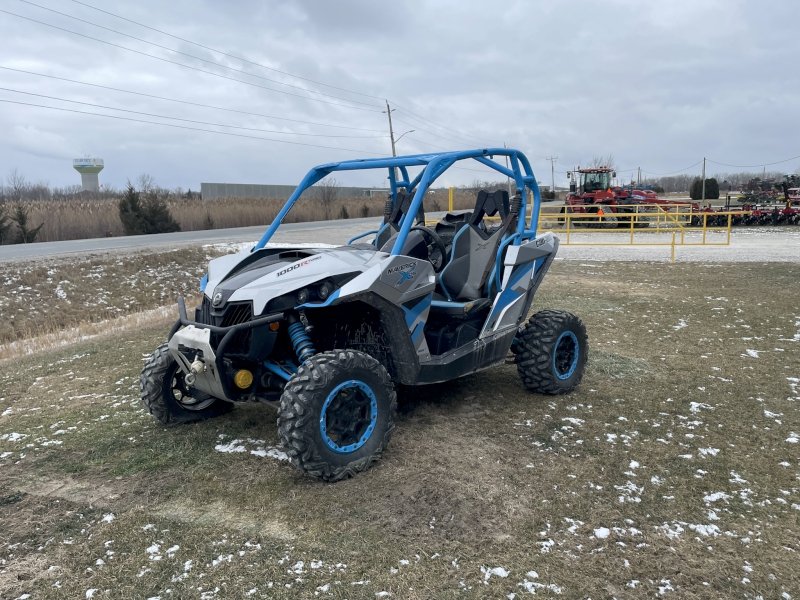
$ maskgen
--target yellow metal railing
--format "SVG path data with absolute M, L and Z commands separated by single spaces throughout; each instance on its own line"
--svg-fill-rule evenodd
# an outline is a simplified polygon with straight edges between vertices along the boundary
M 571 207 L 563 205 L 541 207 L 538 223 L 538 232 L 552 232 L 558 235 L 562 245 L 585 246 L 658 246 L 671 247 L 671 261 L 674 262 L 675 246 L 730 246 L 733 218 L 749 214 L 745 211 L 693 212 L 689 203 L 670 204 L 651 204 L 615 205 L 616 212 L 612 212 L 611 207 L 603 205 L 581 207 L 595 212 L 571 212 Z M 486 221 L 497 221 L 500 217 L 486 217 Z M 427 220 L 426 225 L 434 225 L 438 221 Z M 614 239 L 604 238 L 609 234 L 617 234 Z

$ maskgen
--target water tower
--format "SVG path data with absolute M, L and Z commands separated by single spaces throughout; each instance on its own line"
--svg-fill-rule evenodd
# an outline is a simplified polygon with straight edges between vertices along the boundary
M 103 159 L 95 158 L 78 158 L 73 160 L 73 168 L 81 174 L 83 191 L 99 192 L 99 181 L 98 176 L 99 172 L 103 170 L 104 166 Z

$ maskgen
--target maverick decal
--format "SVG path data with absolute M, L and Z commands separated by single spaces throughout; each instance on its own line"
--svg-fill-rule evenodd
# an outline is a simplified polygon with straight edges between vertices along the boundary
M 387 269 L 387 275 L 395 273 L 399 274 L 400 278 L 395 285 L 396 287 L 405 282 L 413 279 L 416 274 L 415 267 L 417 266 L 417 262 L 410 262 L 412 263 L 407 263 Z

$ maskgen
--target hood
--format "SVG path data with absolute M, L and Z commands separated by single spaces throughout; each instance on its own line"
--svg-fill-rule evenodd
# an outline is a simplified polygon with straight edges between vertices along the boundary
M 205 293 L 210 299 L 219 298 L 216 309 L 230 302 L 253 301 L 253 315 L 260 315 L 269 301 L 275 298 L 328 278 L 352 273 L 361 274 L 388 255 L 375 250 L 345 246 L 336 248 L 266 248 L 253 253 L 248 251 L 215 259 L 209 262 L 209 278 Z

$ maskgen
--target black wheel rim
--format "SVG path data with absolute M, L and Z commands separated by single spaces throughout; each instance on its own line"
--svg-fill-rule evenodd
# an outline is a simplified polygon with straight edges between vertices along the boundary
M 566 331 L 561 334 L 556 342 L 553 355 L 553 368 L 556 375 L 559 379 L 564 380 L 569 379 L 574 373 L 577 366 L 580 352 L 577 336 L 571 331 Z
M 211 396 L 189 387 L 185 384 L 184 375 L 176 365 L 170 371 L 165 379 L 165 394 L 168 394 L 182 409 L 190 411 L 201 411 L 205 409 L 213 403 L 215 399 Z
M 341 454 L 350 453 L 362 447 L 371 436 L 377 423 L 377 400 L 373 391 L 366 383 L 358 380 L 349 380 L 337 386 L 331 391 L 323 405 L 320 416 L 320 430 L 325 445 L 333 451 Z

